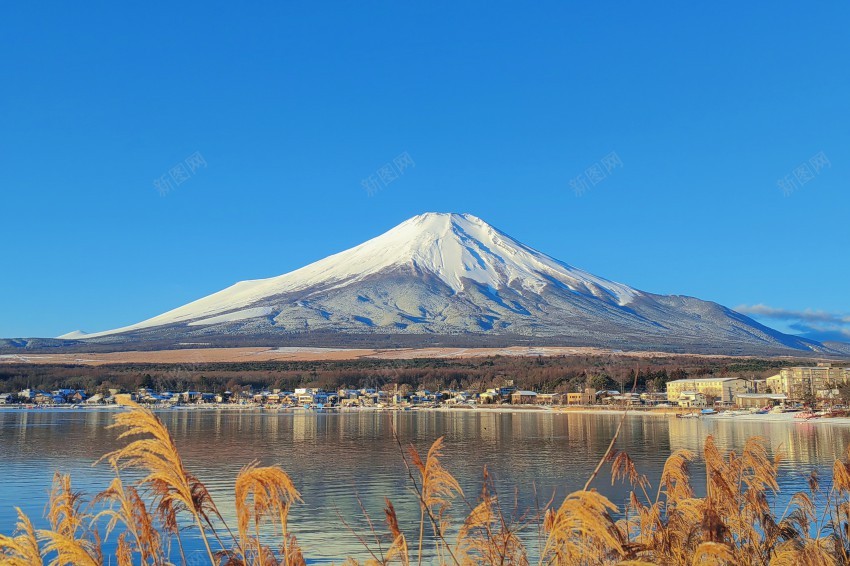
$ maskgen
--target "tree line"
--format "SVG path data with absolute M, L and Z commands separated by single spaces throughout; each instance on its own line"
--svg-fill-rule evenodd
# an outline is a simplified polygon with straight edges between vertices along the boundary
M 516 387 L 543 392 L 578 392 L 586 388 L 630 391 L 635 384 L 638 391 L 663 391 L 667 381 L 689 377 L 724 376 L 732 375 L 755 378 L 776 374 L 782 366 L 802 364 L 802 360 L 719 358 L 671 355 L 641 357 L 622 355 L 528 357 L 493 356 L 484 358 L 438 359 L 426 358 L 403 360 L 365 359 L 338 361 L 261 362 L 239 363 L 119 364 L 96 366 L 61 364 L 10 364 L 0 366 L 0 392 L 15 392 L 28 388 L 50 391 L 61 388 L 84 389 L 90 393 L 109 389 L 134 390 L 140 387 L 174 391 L 199 390 L 208 392 L 239 391 L 245 388 L 291 390 L 298 387 L 315 387 L 332 390 L 342 387 L 380 387 L 396 383 L 414 388 L 437 390 L 449 388 L 483 390 L 504 385 L 511 380 Z

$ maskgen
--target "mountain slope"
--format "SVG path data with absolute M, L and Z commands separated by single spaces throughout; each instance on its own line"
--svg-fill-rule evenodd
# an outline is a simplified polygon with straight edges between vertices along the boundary
M 433 343 L 435 337 L 474 337 L 480 341 L 495 337 L 533 337 L 534 341 L 631 349 L 652 348 L 680 351 L 739 351 L 743 352 L 824 351 L 819 343 L 779 333 L 723 306 L 689 297 L 656 295 L 603 279 L 538 252 L 469 214 L 428 213 L 411 218 L 382 235 L 360 245 L 278 277 L 243 282 L 138 324 L 105 332 L 67 335 L 88 342 L 177 341 L 221 337 L 278 337 L 282 340 L 307 333 L 337 336 L 342 344 L 345 335 L 421 335 L 423 343 Z

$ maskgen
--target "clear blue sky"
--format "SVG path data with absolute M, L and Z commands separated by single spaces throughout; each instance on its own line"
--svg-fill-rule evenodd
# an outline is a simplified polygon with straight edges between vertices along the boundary
M 18 3 L 5 5 L 0 22 L 0 242 L 0 336 L 54 336 L 77 328 L 93 332 L 136 322 L 246 279 L 276 276 L 376 235 L 424 211 L 472 212 L 527 244 L 573 265 L 650 292 L 692 295 L 731 306 L 762 305 L 760 319 L 780 328 L 846 330 L 850 281 L 850 74 L 850 4 L 834 1 L 814 4 L 721 2 L 699 7 L 677 3 L 418 3 L 254 3 L 251 8 L 233 3 L 139 4 Z M 405 151 L 416 164 L 371 196 L 360 183 Z M 569 183 L 614 151 L 623 165 L 578 196 Z M 162 195 L 152 182 L 197 153 L 207 162 Z M 786 196 L 777 182 L 808 162 L 810 176 Z

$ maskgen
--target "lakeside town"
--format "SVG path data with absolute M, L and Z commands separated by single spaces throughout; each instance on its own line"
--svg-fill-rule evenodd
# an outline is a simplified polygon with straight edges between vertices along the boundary
M 211 392 L 190 390 L 179 392 L 155 390 L 149 387 L 140 387 L 134 391 L 111 388 L 90 393 L 82 389 L 60 389 L 49 391 L 30 389 L 0 394 L 0 405 L 10 408 L 88 408 L 115 405 L 117 395 L 124 395 L 136 402 L 158 408 L 180 407 L 193 408 L 199 407 L 334 410 L 354 408 L 400 409 L 459 408 L 505 405 L 532 407 L 548 407 L 567 406 L 593 408 L 621 408 L 662 409 L 709 413 L 731 410 L 746 410 L 752 412 L 810 410 L 842 411 L 850 404 L 850 367 L 824 363 L 811 366 L 794 366 L 780 369 L 778 374 L 762 379 L 751 379 L 735 376 L 676 379 L 666 382 L 665 391 L 626 391 L 586 388 L 582 391 L 558 393 L 518 389 L 511 380 L 506 379 L 503 386 L 482 391 L 450 389 L 435 391 L 413 388 L 406 384 L 389 384 L 380 388 L 342 389 L 328 391 L 318 388 L 299 388 L 289 391 L 274 388 L 257 390 L 245 385 L 238 391 Z

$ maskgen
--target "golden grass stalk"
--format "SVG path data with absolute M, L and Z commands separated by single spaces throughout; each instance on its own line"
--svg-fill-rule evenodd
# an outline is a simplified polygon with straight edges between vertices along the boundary
M 258 467 L 257 462 L 253 462 L 241 470 L 237 478 L 235 486 L 236 507 L 238 523 L 238 531 L 242 540 L 243 558 L 247 563 L 247 548 L 255 547 L 257 557 L 263 556 L 264 552 L 260 542 L 260 525 L 263 520 L 270 517 L 280 524 L 284 558 L 289 561 L 289 535 L 287 531 L 287 519 L 291 503 L 302 501 L 300 495 L 288 475 L 278 467 Z M 253 545 L 249 541 L 249 529 L 252 523 L 254 528 Z
M 485 470 L 485 482 L 479 502 L 470 512 L 458 532 L 455 555 L 459 563 L 466 565 L 477 564 L 507 564 L 523 566 L 528 564 L 525 548 L 516 531 L 505 519 L 498 504 L 496 496 L 491 494 L 487 482 L 487 475 Z
M 696 455 L 691 450 L 679 449 L 674 452 L 670 457 L 668 457 L 663 468 L 659 488 L 659 492 L 656 498 L 656 502 L 660 497 L 662 488 L 668 503 L 674 503 L 681 500 L 690 498 L 694 495 L 690 482 L 690 463 L 695 459 Z
M 86 528 L 87 519 L 89 519 L 81 509 L 83 501 L 81 492 L 75 492 L 72 488 L 70 476 L 61 474 L 55 472 L 46 515 L 53 531 L 67 537 L 74 537 Z
M 125 398 L 119 398 L 119 403 L 131 410 L 115 415 L 115 422 L 109 428 L 124 428 L 118 439 L 133 439 L 127 445 L 104 456 L 116 469 L 136 468 L 148 473 L 138 484 L 150 486 L 158 499 L 160 512 L 176 521 L 176 514 L 184 510 L 190 513 L 199 531 L 211 564 L 216 563 L 206 532 L 208 526 L 215 535 L 210 516 L 221 516 L 204 484 L 186 470 L 175 444 L 164 424 L 149 410 Z
M 119 535 L 119 561 L 129 559 L 132 564 L 133 552 L 139 553 L 139 564 L 162 564 L 162 557 L 161 537 L 154 524 L 153 519 L 137 490 L 133 486 L 125 487 L 120 476 L 116 475 L 109 487 L 97 496 L 93 502 L 106 504 L 109 506 L 95 516 L 95 520 L 103 517 L 108 519 L 106 527 L 106 538 L 110 535 L 119 523 L 123 525 L 126 530 Z M 128 534 L 133 540 L 132 546 L 128 541 Z
M 426 516 L 429 520 L 438 540 L 438 551 L 444 547 L 439 542 L 444 543 L 446 550 L 452 555 L 452 550 L 446 542 L 444 537 L 445 525 L 445 511 L 449 508 L 454 497 L 463 493 L 458 481 L 442 466 L 440 459 L 444 437 L 440 437 L 431 446 L 424 461 L 414 447 L 410 446 L 408 451 L 415 468 L 419 471 L 421 484 L 417 484 L 415 479 L 411 476 L 414 482 L 414 488 L 420 499 L 420 521 L 418 551 L 418 563 L 421 564 L 423 553 L 423 538 Z M 454 562 L 458 561 L 452 556 Z
M 395 560 L 399 561 L 404 566 L 409 566 L 410 562 L 409 557 L 409 551 L 406 539 L 399 526 L 398 519 L 394 507 L 389 499 L 386 498 L 385 516 L 388 527 L 392 536 L 393 541 L 386 554 L 385 563 L 389 563 Z
M 701 565 L 710 566 L 725 566 L 735 563 L 735 558 L 729 546 L 715 542 L 703 542 L 697 547 L 690 564 L 696 566 Z
M 118 543 L 116 551 L 116 558 L 119 566 L 129 566 L 133 564 L 133 553 L 131 548 L 126 539 L 126 533 L 121 533 L 118 538 Z
M 50 566 L 100 566 L 103 562 L 97 542 L 86 539 L 78 539 L 63 535 L 54 531 L 42 530 L 39 534 L 39 538 L 46 543 L 43 549 L 45 555 L 55 554 L 53 559 L 49 562 Z
M 68 565 L 91 566 L 103 563 L 100 537 L 96 530 L 90 527 L 93 517 L 82 510 L 83 501 L 81 493 L 73 490 L 70 476 L 55 473 L 46 515 L 52 529 L 37 531 L 37 538 L 45 543 L 42 552 L 44 556 L 53 556 L 49 563 L 52 566 L 63 566 Z
M 570 493 L 557 510 L 549 510 L 546 517 L 545 527 L 549 534 L 541 558 L 541 563 L 555 563 L 560 565 L 601 564 L 609 562 L 623 555 L 623 538 L 610 513 L 618 509 L 614 504 L 596 491 L 582 491 Z
M 845 564 L 847 562 L 838 562 L 833 554 L 823 540 L 815 540 L 811 539 L 802 543 L 794 540 L 782 543 L 776 551 L 775 555 L 770 562 L 770 566 L 834 566 L 840 563 Z
M 441 460 L 444 437 L 440 437 L 431 446 L 424 462 L 414 447 L 410 447 L 409 451 L 412 461 L 421 474 L 421 494 L 422 504 L 440 517 L 450 507 L 455 496 L 464 494 L 457 480 L 442 465 Z
M 29 518 L 20 508 L 16 507 L 17 519 L 15 532 L 12 537 L 0 534 L 0 563 L 10 566 L 42 566 L 42 559 L 34 528 Z

